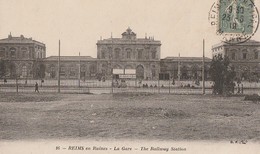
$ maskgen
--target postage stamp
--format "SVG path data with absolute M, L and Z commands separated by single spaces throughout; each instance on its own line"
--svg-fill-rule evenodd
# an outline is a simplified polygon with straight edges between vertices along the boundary
M 237 44 L 245 42 L 251 38 L 254 35 L 258 28 L 259 24 L 259 15 L 258 10 L 254 3 L 254 0 L 219 0 L 213 4 L 210 10 L 208 19 L 209 19 L 211 25 L 215 27 L 216 29 L 216 34 L 220 36 L 222 41 L 231 44 Z

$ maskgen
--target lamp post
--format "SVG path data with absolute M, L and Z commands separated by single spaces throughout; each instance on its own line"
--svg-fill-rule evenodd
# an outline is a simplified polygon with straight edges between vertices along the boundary
M 60 93 L 60 39 L 59 41 L 59 45 L 58 58 L 58 93 Z
M 80 83 L 81 71 L 81 64 L 80 55 L 80 51 L 79 53 L 79 65 L 78 78 L 78 87 L 80 87 Z
M 205 42 L 203 38 L 203 52 L 202 67 L 202 93 L 204 96 L 205 92 Z

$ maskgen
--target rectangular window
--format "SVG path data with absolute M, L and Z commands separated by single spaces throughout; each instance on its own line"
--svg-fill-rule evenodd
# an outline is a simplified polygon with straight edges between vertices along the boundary
M 243 58 L 244 60 L 247 59 L 247 53 L 243 53 Z
M 101 51 L 101 59 L 105 59 L 105 52 L 103 51 Z
M 235 60 L 235 53 L 232 53 L 231 59 L 234 60 Z
M 152 77 L 153 79 L 156 75 L 156 70 L 153 69 L 152 72 Z
M 119 59 L 119 50 L 116 50 L 115 53 L 115 59 Z
M 258 59 L 258 52 L 255 52 L 254 58 L 257 59 Z
M 75 70 L 72 66 L 70 69 L 70 73 L 69 71 L 70 75 L 71 76 L 75 76 L 76 75 Z
M 60 76 L 65 76 L 65 67 L 61 67 L 60 70 Z
M 142 51 L 138 51 L 138 59 L 142 59 Z
M 131 57 L 131 52 L 129 50 L 127 53 L 127 59 L 130 59 Z
M 0 49 L 0 57 L 4 57 L 5 55 L 5 51 L 1 51 Z
M 156 59 L 156 51 L 153 51 L 152 54 L 152 59 Z

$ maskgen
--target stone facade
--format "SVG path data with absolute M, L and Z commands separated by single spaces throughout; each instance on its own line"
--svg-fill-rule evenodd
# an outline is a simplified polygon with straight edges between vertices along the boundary
M 79 77 L 79 70 L 81 71 L 80 76 L 82 80 L 90 79 L 94 79 L 96 78 L 97 70 L 97 63 L 96 59 L 89 56 L 61 56 L 60 59 L 60 78 L 63 79 L 78 79 Z M 45 66 L 46 67 L 45 76 L 46 79 L 57 79 L 58 77 L 58 71 L 57 73 L 58 67 L 58 56 L 50 56 L 44 60 Z
M 122 33 L 122 38 L 112 38 L 100 40 L 97 43 L 97 58 L 98 72 L 104 76 L 109 77 L 108 78 L 112 76 L 112 69 L 136 69 L 137 78 L 142 79 L 158 79 L 158 75 L 160 71 L 160 57 L 161 49 L 160 51 L 161 42 L 153 39 L 154 38 L 137 38 L 135 33 L 129 28 L 125 31 L 127 32 Z
M 179 66 L 180 79 L 183 80 L 201 80 L 202 78 L 202 57 L 167 57 L 163 59 L 162 58 L 160 64 L 160 68 L 162 73 L 169 73 L 171 78 L 178 79 L 178 68 Z M 206 57 L 205 58 L 205 79 L 209 79 L 209 71 L 211 59 Z
M 108 79 L 112 77 L 112 69 L 135 69 L 137 78 L 142 79 L 157 80 L 159 77 L 159 73 L 169 73 L 171 78 L 178 79 L 178 72 L 179 72 L 181 80 L 200 80 L 202 73 L 202 57 L 167 57 L 161 60 L 161 42 L 150 37 L 141 38 L 137 38 L 136 34 L 129 28 L 122 34 L 122 38 L 114 38 L 102 39 L 97 41 L 97 58 L 93 58 L 89 56 L 61 56 L 60 73 L 61 79 L 78 79 L 79 77 L 83 80 L 88 79 L 104 78 Z M 12 37 L 10 33 L 7 39 L 0 39 L 0 60 L 5 62 L 7 70 L 4 78 L 34 78 L 57 79 L 58 67 L 58 56 L 51 56 L 46 58 L 46 49 L 45 44 L 42 43 L 23 36 L 17 37 Z M 215 56 L 219 54 L 228 56 L 235 69 L 237 78 L 251 81 L 258 80 L 260 76 L 260 68 L 259 70 L 260 60 L 259 56 L 260 48 L 260 42 L 254 41 L 249 41 L 242 44 L 230 45 L 231 44 L 222 43 L 212 46 L 212 55 Z M 205 75 L 206 79 L 210 79 L 209 71 L 211 59 L 209 58 L 205 58 Z
M 4 61 L 6 66 L 7 71 L 5 75 L 6 78 L 33 78 L 40 77 L 41 75 L 40 70 L 44 71 L 44 65 L 42 60 L 46 57 L 46 49 L 45 44 L 42 43 L 34 40 L 31 39 L 33 38 L 26 38 L 22 35 L 19 37 L 14 37 L 10 34 L 7 39 L 1 39 L 0 42 L 0 59 Z
M 224 43 L 217 44 L 212 47 L 212 53 L 213 57 L 219 54 L 229 57 L 231 63 L 235 69 L 236 75 L 237 78 L 241 80 L 258 81 L 258 80 L 260 76 L 260 71 L 259 67 L 260 63 L 260 59 L 259 55 L 260 51 L 260 42 L 259 42 L 251 40 L 250 41 L 240 44 L 236 44 L 232 45 Z

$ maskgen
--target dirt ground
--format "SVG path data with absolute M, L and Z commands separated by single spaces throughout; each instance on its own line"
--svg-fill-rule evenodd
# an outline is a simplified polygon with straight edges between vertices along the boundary
M 76 94 L 36 93 L 30 94 L 0 93 L 0 140 L 55 139 L 86 139 L 103 140 L 126 139 L 165 140 L 179 141 L 194 140 L 237 140 L 260 141 L 260 104 L 243 101 L 244 97 L 225 97 L 206 95 L 178 95 L 156 94 L 141 93 L 123 94 L 106 94 L 96 95 Z

